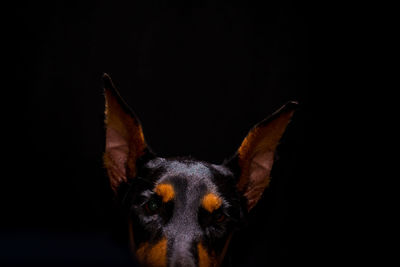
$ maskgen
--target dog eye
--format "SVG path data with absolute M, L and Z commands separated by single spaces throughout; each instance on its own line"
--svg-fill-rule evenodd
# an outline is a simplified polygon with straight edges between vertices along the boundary
M 145 205 L 145 209 L 147 213 L 153 214 L 157 212 L 161 206 L 161 204 L 159 200 L 157 199 L 150 199 Z
M 199 216 L 199 222 L 201 226 L 205 228 L 211 226 L 215 226 L 221 224 L 225 222 L 227 218 L 227 216 L 222 209 L 219 209 L 211 213 L 210 213 L 204 209 L 200 208 L 198 218 Z
M 221 223 L 224 221 L 225 221 L 226 217 L 223 213 L 218 213 L 220 214 L 216 214 L 215 219 L 216 222 Z
M 214 212 L 213 217 L 214 221 L 218 223 L 221 223 L 225 221 L 226 217 L 224 213 L 223 214 L 222 210 L 218 210 Z

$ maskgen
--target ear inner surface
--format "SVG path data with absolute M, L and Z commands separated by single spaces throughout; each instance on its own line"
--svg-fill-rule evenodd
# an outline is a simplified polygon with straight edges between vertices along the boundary
M 268 185 L 270 181 L 270 175 L 272 168 L 276 148 L 294 112 L 294 106 L 297 104 L 293 102 L 284 106 L 270 117 L 255 126 L 249 133 L 242 143 L 238 151 L 239 164 L 241 171 L 241 176 L 237 185 L 238 190 L 248 199 L 248 210 L 251 210 L 261 197 L 264 190 Z
M 144 154 L 147 146 L 144 139 L 142 128 L 138 119 L 123 100 L 113 85 L 109 76 L 105 74 L 104 76 L 106 105 L 105 112 L 106 136 L 106 145 L 104 157 L 104 163 L 107 170 L 111 186 L 115 193 L 118 186 L 121 182 L 126 181 L 128 177 L 132 177 L 136 176 L 136 162 L 138 158 Z
M 112 128 L 108 128 L 106 132 L 106 152 L 104 155 L 104 163 L 107 168 L 112 188 L 115 189 L 121 182 L 126 181 L 125 165 L 127 161 L 127 156 L 129 152 L 129 148 L 128 144 L 116 130 Z
M 270 173 L 272 168 L 274 153 L 271 151 L 264 153 L 259 153 L 255 155 L 251 161 L 248 172 L 249 177 L 247 186 L 248 190 L 243 194 L 248 200 L 248 206 L 252 208 L 258 201 L 261 197 L 265 189 L 270 183 Z

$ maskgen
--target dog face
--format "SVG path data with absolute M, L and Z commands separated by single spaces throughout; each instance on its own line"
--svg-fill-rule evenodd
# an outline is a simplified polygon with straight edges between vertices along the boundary
M 156 157 L 145 162 L 138 170 L 137 179 L 133 179 L 128 188 L 122 189 L 126 197 L 125 202 L 128 208 L 132 211 L 131 224 L 135 244 L 137 244 L 136 253 L 139 262 L 152 266 L 166 266 L 166 261 L 171 266 L 216 266 L 222 254 L 226 243 L 241 218 L 240 211 L 241 211 L 240 198 L 235 189 L 232 172 L 227 167 L 202 162 L 187 158 L 167 159 Z
M 156 156 L 147 146 L 139 120 L 118 94 L 109 77 L 105 74 L 106 120 L 106 146 L 104 156 L 104 161 L 113 191 L 128 214 L 131 245 L 133 253 L 140 264 L 144 266 L 219 266 L 223 259 L 233 232 L 238 229 L 246 215 L 255 205 L 268 185 L 276 148 L 294 112 L 295 102 L 290 102 L 271 116 L 254 127 L 249 133 L 234 156 L 220 165 L 213 164 L 186 157 L 178 158 L 164 158 Z

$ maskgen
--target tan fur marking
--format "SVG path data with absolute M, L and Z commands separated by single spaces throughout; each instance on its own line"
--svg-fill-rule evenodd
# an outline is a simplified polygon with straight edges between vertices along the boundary
M 218 196 L 212 193 L 208 193 L 210 194 L 205 195 L 202 200 L 202 207 L 211 213 L 212 212 L 220 207 L 222 203 L 222 199 Z
M 172 185 L 168 184 L 158 184 L 155 189 L 154 188 L 155 193 L 161 197 L 163 202 L 167 202 L 173 199 L 175 195 L 174 189 L 173 189 Z
M 215 267 L 217 266 L 217 262 L 215 259 L 214 255 L 210 255 L 206 250 L 201 244 L 202 243 L 198 243 L 197 247 L 198 249 L 198 253 L 199 267 Z
M 159 242 L 153 246 L 152 246 L 148 243 L 142 244 L 136 252 L 137 258 L 140 264 L 144 266 L 161 267 L 165 267 L 167 264 L 166 254 L 167 248 L 167 240 L 164 238 Z

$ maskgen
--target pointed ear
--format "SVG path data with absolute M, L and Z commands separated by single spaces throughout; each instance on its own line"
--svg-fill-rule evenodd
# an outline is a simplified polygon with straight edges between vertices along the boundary
M 250 131 L 238 150 L 234 158 L 238 164 L 240 171 L 240 177 L 237 185 L 238 191 L 242 193 L 247 199 L 247 206 L 248 210 L 252 209 L 261 197 L 265 189 L 268 185 L 270 181 L 270 175 L 274 159 L 275 151 L 284 132 L 294 112 L 297 102 L 289 102 L 278 110 L 272 115 L 258 124 Z
M 104 82 L 105 106 L 106 145 L 104 156 L 104 162 L 110 181 L 110 185 L 115 193 L 121 182 L 126 182 L 128 178 L 132 178 L 136 176 L 136 161 L 147 152 L 147 146 L 143 134 L 141 125 L 137 117 L 120 96 L 113 84 L 111 79 L 106 73 L 103 77 Z

